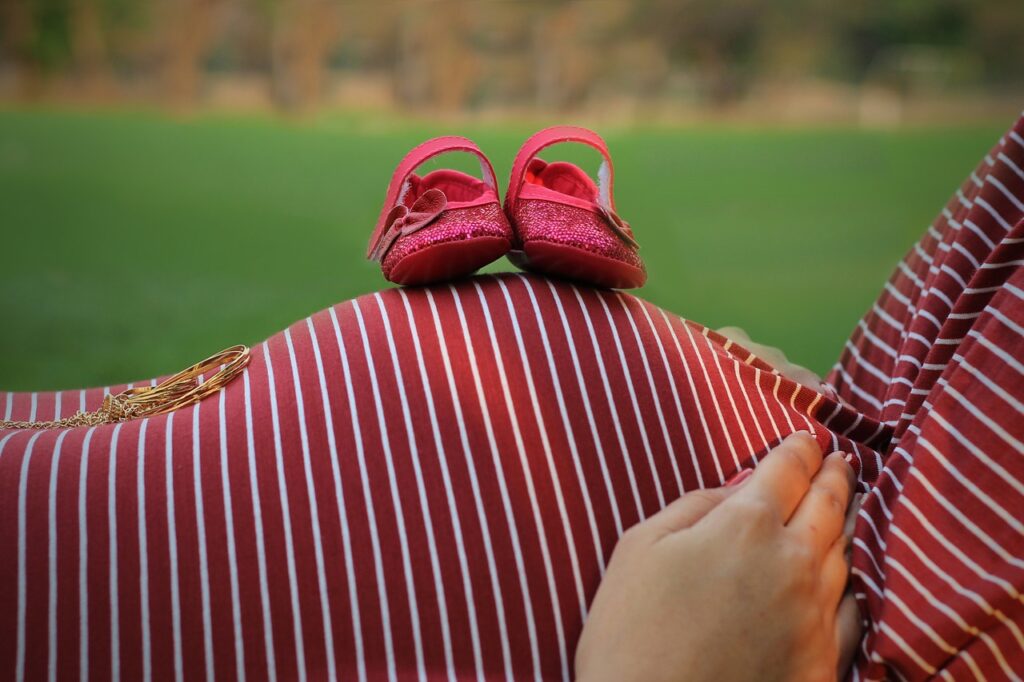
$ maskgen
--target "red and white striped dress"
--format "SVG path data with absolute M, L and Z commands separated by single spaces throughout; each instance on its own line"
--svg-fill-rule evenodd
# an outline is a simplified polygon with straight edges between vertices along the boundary
M 796 430 L 811 430 L 825 447 L 853 452 L 867 497 L 856 531 L 854 586 L 869 624 L 854 678 L 1014 679 L 1024 675 L 1024 363 L 1024 121 L 994 149 L 899 268 L 850 340 L 823 393 L 799 386 L 721 336 L 631 296 L 520 275 L 485 277 L 432 288 L 384 291 L 324 310 L 256 347 L 246 373 L 213 398 L 170 415 L 92 428 L 0 433 L 0 679 L 569 679 L 575 642 L 616 539 L 627 528 L 688 490 L 718 485 Z M 0 396 L 0 414 L 9 419 L 49 419 L 99 407 L 103 389 Z

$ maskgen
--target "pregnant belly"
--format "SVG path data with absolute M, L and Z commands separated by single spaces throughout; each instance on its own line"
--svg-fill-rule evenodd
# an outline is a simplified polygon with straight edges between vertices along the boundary
M 568 678 L 577 634 L 615 543 L 622 531 L 690 489 L 717 486 L 795 430 L 810 430 L 826 448 L 854 451 L 864 477 L 871 479 L 885 429 L 813 390 L 790 381 L 738 345 L 636 298 L 523 276 L 500 276 L 426 289 L 393 290 L 337 305 L 295 325 L 255 348 L 248 372 L 217 396 L 171 415 L 87 429 L 0 434 L 0 543 L 20 549 L 0 557 L 1 661 L 18 661 L 31 680 L 53 662 L 62 677 L 87 666 L 98 677 L 180 671 L 186 677 L 280 678 Z M 70 413 L 103 397 L 96 391 L 12 397 L 12 418 L 27 418 L 29 410 Z

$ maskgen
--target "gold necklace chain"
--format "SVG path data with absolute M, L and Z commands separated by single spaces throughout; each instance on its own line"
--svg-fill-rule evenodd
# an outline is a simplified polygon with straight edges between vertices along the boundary
M 248 364 L 250 353 L 248 346 L 236 345 L 222 351 L 170 377 L 157 385 L 128 389 L 116 395 L 107 394 L 98 410 L 91 412 L 78 412 L 67 418 L 45 421 L 18 421 L 0 420 L 0 429 L 45 429 L 100 425 L 166 413 L 195 403 L 220 390 L 240 374 Z M 216 368 L 220 369 L 207 380 L 200 384 L 199 377 Z

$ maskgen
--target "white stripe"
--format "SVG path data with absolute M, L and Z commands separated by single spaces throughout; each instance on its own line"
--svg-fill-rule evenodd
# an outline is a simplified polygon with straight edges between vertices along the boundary
M 978 342 L 994 354 L 1007 365 L 1022 375 L 1024 375 L 1024 364 L 1019 361 L 1003 349 L 977 331 L 972 329 L 968 332 L 968 336 L 975 338 Z
M 979 197 L 976 202 L 979 205 L 983 207 L 1004 230 L 1009 231 L 1012 227 L 988 201 L 982 197 Z
M 481 302 L 494 360 L 496 365 L 509 419 L 520 460 L 535 525 L 538 535 L 562 666 L 563 679 L 568 680 L 570 676 L 569 664 L 559 597 L 554 575 L 548 538 L 520 428 L 519 420 L 511 394 L 503 360 L 488 303 L 478 282 L 473 281 L 473 285 Z M 575 544 L 564 508 L 564 502 L 561 498 L 560 484 L 556 477 L 552 482 L 560 503 L 563 528 L 570 555 L 581 613 L 585 618 L 586 600 L 582 584 Z M 460 297 L 455 289 L 451 287 L 455 297 L 457 307 L 462 310 Z M 524 355 L 524 371 L 529 374 Z M 545 428 L 541 422 L 540 429 Z
M 629 449 L 626 444 L 618 414 L 618 409 L 611 390 L 601 350 L 598 344 L 598 337 L 594 328 L 589 311 L 578 290 L 573 287 L 576 300 L 584 316 L 588 331 L 587 335 L 591 342 L 595 358 L 597 362 L 608 407 L 610 412 L 630 484 L 637 510 L 638 519 L 642 520 L 645 516 L 635 473 L 629 453 Z M 560 296 L 551 281 L 547 281 L 548 285 L 556 299 Z
M 844 346 L 855 360 L 858 366 L 862 368 L 882 382 L 887 388 L 892 382 L 892 377 L 881 370 L 875 365 L 862 356 L 858 349 L 848 340 Z
M 52 682 L 56 681 L 58 644 L 57 635 L 57 610 L 58 594 L 57 571 L 57 525 L 56 510 L 58 474 L 62 443 L 69 430 L 61 430 L 56 442 L 51 463 L 51 472 L 49 484 L 48 515 L 48 562 L 49 576 L 48 599 L 48 679 Z
M 979 226 L 970 219 L 966 219 L 964 225 L 978 236 L 986 246 L 989 252 L 990 252 L 996 248 L 995 244 L 985 233 Z
M 291 520 L 291 515 L 287 485 L 284 469 L 284 462 L 275 378 L 268 344 L 263 344 L 263 351 L 267 372 L 277 478 L 285 542 L 285 555 L 291 604 L 293 633 L 297 660 L 297 678 L 303 682 L 307 677 L 305 657 L 301 610 L 298 595 L 294 543 Z
M 1024 211 L 1024 203 L 1018 198 L 999 180 L 993 176 L 989 176 L 988 180 L 1000 190 L 1002 194 L 1008 198 L 1018 211 Z
M 616 324 L 612 317 L 610 309 L 602 294 L 594 292 L 604 312 L 620 362 L 620 367 L 623 373 L 627 390 L 633 410 L 635 423 L 640 434 L 652 479 L 659 503 L 659 509 L 665 506 L 664 494 L 657 468 L 654 461 L 653 453 L 644 420 L 640 410 L 632 376 L 630 372 Z M 577 288 L 573 287 L 575 293 L 582 306 L 582 298 Z
M 960 522 L 966 529 L 1006 563 L 1017 568 L 1024 568 L 1024 560 L 1014 556 L 965 515 L 940 492 L 934 486 L 917 468 L 910 468 L 910 475 L 916 478 L 936 501 L 952 516 Z M 926 439 L 921 439 L 921 444 L 935 454 L 936 450 Z M 1019 532 L 1020 524 L 1016 523 L 1012 527 Z
M 55 394 L 55 398 L 54 419 L 58 421 L 61 417 L 62 401 L 62 392 L 58 391 Z
M 707 450 L 714 464 L 720 485 L 725 479 L 701 402 L 700 397 L 707 394 L 698 392 L 686 357 L 679 339 L 679 333 L 672 326 L 664 310 L 659 308 L 661 314 L 664 321 L 669 328 L 681 364 L 687 377 L 693 403 L 697 410 L 698 417 L 704 433 Z M 689 442 L 692 462 L 698 481 L 698 489 L 707 487 L 704 480 L 700 462 L 697 457 L 698 449 Z M 679 323 L 686 329 L 688 323 L 680 318 Z
M 971 264 L 976 269 L 980 267 L 981 265 L 975 256 L 959 242 L 955 242 L 952 246 L 952 249 L 959 251 Z
M 932 607 L 943 614 L 959 627 L 972 636 L 978 636 L 978 629 L 968 624 L 963 617 L 948 605 L 948 600 L 938 598 L 908 569 L 894 557 L 888 555 L 882 558 L 886 565 L 893 567 L 900 576 L 912 585 L 919 594 L 921 594 Z M 863 546 L 867 553 L 867 547 Z
M 967 488 L 970 492 L 1004 522 L 1022 535 L 1024 535 L 1024 524 L 987 494 L 972 480 L 959 471 L 928 438 L 922 437 L 920 442 L 956 480 L 960 484 Z M 923 481 L 927 487 L 932 488 L 931 482 Z M 1015 481 L 1019 492 L 1021 486 L 1019 481 Z M 916 475 L 923 476 L 920 472 L 913 470 Z
M 80 682 L 88 681 L 89 671 L 89 656 L 88 617 L 89 613 L 88 586 L 88 547 L 87 522 L 87 491 L 89 448 L 92 437 L 97 427 L 88 428 L 83 442 L 79 476 L 78 501 L 78 523 L 79 543 L 78 562 L 79 578 L 78 582 L 79 592 L 79 678 Z
M 38 393 L 32 391 L 31 396 L 30 405 L 31 405 L 29 421 L 36 421 L 37 419 L 38 397 Z
M 478 680 L 484 677 L 480 638 L 476 607 L 464 537 L 450 471 L 438 421 L 433 395 L 421 347 L 419 334 L 407 294 L 402 288 L 398 290 L 404 305 L 412 339 L 416 353 L 417 363 L 423 388 L 423 396 L 426 402 L 433 436 L 451 521 L 465 600 L 474 659 L 474 666 Z M 365 674 L 361 661 L 361 679 Z M 325 391 L 324 398 L 326 405 L 327 395 Z M 313 328 L 311 323 L 310 331 L 313 335 Z
M 596 564 L 602 577 L 605 571 L 604 553 L 602 545 L 587 481 L 582 469 L 578 448 L 566 406 L 559 376 L 555 366 L 553 354 L 548 336 L 546 321 L 540 310 L 532 282 L 520 276 L 524 288 L 530 297 L 537 325 L 545 351 L 548 367 L 558 406 L 580 491 L 583 500 L 594 547 Z M 510 316 L 517 334 L 517 338 L 522 356 L 527 357 L 521 340 L 521 334 L 517 317 L 509 291 L 503 279 L 495 277 L 504 294 Z M 610 481 L 606 475 L 605 480 L 610 505 L 616 519 L 620 518 Z M 531 374 L 527 374 L 532 397 L 535 393 Z M 549 448 L 546 430 L 541 429 L 542 438 Z M 607 469 L 603 457 L 599 460 L 603 471 Z M 581 394 L 585 394 L 584 386 L 580 382 Z M 621 535 L 621 525 L 618 531 Z
M 924 345 L 926 349 L 930 349 L 933 343 L 932 339 L 927 338 L 922 335 L 915 332 L 909 332 L 906 336 L 906 340 L 915 340 Z M 933 315 L 931 319 L 937 326 L 938 324 Z M 922 315 L 923 315 L 925 311 L 921 311 Z
M 711 396 L 714 409 L 719 421 L 721 433 L 725 440 L 737 471 L 742 468 L 733 440 L 730 436 L 730 430 L 725 420 L 718 398 L 718 393 L 711 380 L 704 358 L 697 345 L 696 340 L 688 324 L 683 326 L 693 348 L 706 383 L 706 389 L 705 393 Z M 716 466 L 721 473 L 721 464 L 716 454 L 715 459 Z M 721 477 L 724 484 L 724 473 Z
M 108 481 L 108 524 L 109 546 L 108 564 L 109 572 L 111 671 L 112 679 L 120 680 L 120 632 L 118 591 L 119 587 L 116 499 L 116 481 L 117 445 L 119 433 L 123 422 L 118 422 L 114 428 L 110 445 Z
M 880 412 L 883 410 L 883 405 L 876 397 L 860 388 L 855 382 L 850 374 L 843 367 L 837 367 L 838 372 L 852 392 Z
M 956 192 L 956 195 L 959 201 L 965 208 L 970 209 L 972 205 L 971 201 L 967 199 L 963 193 L 962 189 L 958 189 Z
M 879 565 L 872 551 L 864 540 L 858 537 L 853 537 L 851 541 L 852 545 L 861 548 L 872 564 L 880 581 L 886 581 L 886 572 Z
M 467 352 L 478 401 L 484 421 L 484 425 L 497 479 L 502 503 L 508 525 L 515 563 L 523 599 L 535 679 L 541 679 L 540 665 L 533 603 L 526 578 L 526 573 L 516 521 L 507 487 L 500 455 L 495 436 L 468 325 L 458 292 L 453 286 L 449 286 L 459 317 L 463 339 Z
M 179 571 L 173 474 L 174 470 L 173 451 L 173 423 L 176 412 L 170 412 L 168 416 L 165 432 L 165 488 L 167 511 L 168 545 L 170 570 L 171 607 L 172 613 L 172 633 L 175 679 L 179 682 L 183 681 L 183 662 Z
M 934 296 L 939 298 L 948 308 L 953 309 L 954 303 L 951 298 L 941 289 L 935 283 L 926 291 L 926 296 Z M 960 290 L 967 288 L 967 283 L 962 277 L 959 271 L 952 269 L 949 265 L 944 263 L 936 274 L 940 271 L 945 272 L 954 278 L 960 286 Z M 941 328 L 941 324 L 939 320 L 927 310 L 921 309 L 919 315 L 927 315 L 937 328 Z
M 489 527 L 485 512 L 474 460 L 470 450 L 466 425 L 454 377 L 446 339 L 432 292 L 428 288 L 425 292 L 430 305 L 451 399 L 457 422 L 463 453 L 468 470 L 478 518 L 482 531 L 490 581 L 498 617 L 499 635 L 506 680 L 513 680 L 511 664 L 510 645 L 505 617 L 503 595 L 497 579 L 498 574 Z M 528 594 L 523 592 L 524 604 L 529 600 Z M 534 668 L 538 665 L 534 654 Z
M 995 616 L 1011 633 L 1019 646 L 1024 650 L 1024 638 L 1021 634 L 1019 627 L 999 610 L 995 609 L 978 593 L 962 586 L 929 557 L 898 525 L 892 524 L 890 528 L 895 536 L 906 545 L 921 563 L 931 571 L 958 594 L 969 599 L 980 608 L 989 616 Z M 979 631 L 979 636 L 985 637 L 984 632 Z M 1002 658 L 1001 653 L 998 658 Z
M 918 255 L 922 260 L 930 266 L 932 266 L 934 262 L 934 258 L 926 252 L 924 251 L 919 242 L 913 245 L 913 249 Z M 939 247 L 944 246 L 940 242 Z
M 909 510 L 923 528 L 943 547 L 952 555 L 958 559 L 960 563 L 969 568 L 981 579 L 999 586 L 1010 596 L 1014 599 L 1020 599 L 1021 595 L 1014 585 L 1002 577 L 989 572 L 982 566 L 973 560 L 955 543 L 942 534 L 925 514 L 909 499 L 905 498 L 900 500 L 903 508 Z
M 245 681 L 244 652 L 244 642 L 242 633 L 236 543 L 231 488 L 228 466 L 227 434 L 225 408 L 226 392 L 221 389 L 218 402 L 219 440 L 221 477 L 226 531 L 226 542 L 232 610 L 232 626 L 235 652 L 236 680 Z
M 633 313 L 622 294 L 616 293 L 616 297 L 626 315 L 633 333 L 640 355 L 648 382 L 658 421 L 661 429 L 666 457 L 671 464 L 680 496 L 683 492 L 682 479 L 673 453 L 674 449 L 668 430 L 661 404 L 661 400 L 656 387 L 646 349 L 638 330 Z M 624 366 L 628 382 L 632 387 L 632 380 Z M 640 308 L 644 308 L 643 302 L 633 300 Z M 654 331 L 654 336 L 660 347 L 660 340 Z M 639 409 L 634 402 L 637 411 L 639 420 Z M 664 349 L 661 353 L 664 357 Z
M 140 583 L 140 620 L 142 652 L 143 680 L 152 680 L 152 658 L 148 560 L 148 545 L 146 515 L 145 472 L 145 436 L 149 420 L 142 419 L 138 438 L 136 483 L 139 553 Z
M 786 403 L 778 396 L 778 391 L 782 383 L 782 376 L 778 374 L 774 375 L 775 381 L 772 392 L 772 396 L 778 404 L 781 412 L 785 418 L 790 431 L 791 432 L 796 431 L 796 426 L 792 420 L 786 407 Z
M 755 385 L 757 394 L 759 395 L 764 412 L 767 415 L 770 422 L 776 435 L 776 440 L 772 442 L 780 443 L 783 439 L 782 432 L 768 404 L 765 391 L 762 388 L 760 382 L 761 377 L 768 377 L 775 376 L 771 373 L 760 370 L 756 370 L 755 377 Z
M 988 376 L 975 367 L 959 354 L 955 354 L 953 359 L 959 361 L 961 367 L 974 377 L 982 384 L 1020 414 L 1024 414 L 1024 404 L 999 385 L 991 380 Z M 944 379 L 940 379 L 940 381 L 947 383 Z
M 891 282 L 886 282 L 884 285 L 884 290 L 890 294 L 893 298 L 906 307 L 911 308 L 911 299 L 902 293 L 893 286 Z
M 383 561 L 374 505 L 366 465 L 364 446 L 348 357 L 335 311 L 332 306 L 330 313 L 342 363 L 347 395 L 353 430 L 353 435 L 360 471 L 361 482 L 371 539 L 371 544 L 374 560 L 375 577 L 377 584 L 386 659 L 389 679 L 396 680 L 395 659 L 390 620 L 389 600 L 387 594 L 387 586 L 383 572 Z
M 910 267 L 905 261 L 900 261 L 897 265 L 897 267 L 911 282 L 918 290 L 924 290 L 924 283 Z
M 913 365 L 920 371 L 923 367 L 922 361 L 913 355 L 906 354 L 902 354 L 897 357 L 897 362 L 908 362 Z M 892 377 L 892 383 L 904 383 L 909 386 L 913 386 L 912 382 L 902 377 Z
M 992 431 L 996 435 L 1020 453 L 1024 454 L 1024 444 L 989 417 L 980 410 L 957 390 L 951 386 L 947 386 L 946 390 L 951 395 L 975 417 Z
M 243 373 L 248 466 L 250 490 L 252 501 L 257 558 L 264 642 L 268 679 L 272 682 L 276 681 L 276 661 L 271 622 L 271 614 L 269 602 L 269 588 L 267 576 L 266 554 L 261 503 L 257 477 L 250 381 L 248 368 Z
M 6 421 L 10 421 L 11 419 L 13 407 L 14 395 L 11 391 L 6 394 L 6 403 L 4 419 Z
M 314 483 L 303 395 L 290 329 L 286 329 L 284 333 L 291 369 L 302 453 L 303 467 L 305 475 L 318 588 L 324 636 L 325 653 L 327 661 L 327 675 L 330 680 L 337 677 L 335 655 L 335 647 L 332 622 L 330 617 L 332 612 L 326 580 L 326 573 L 320 524 L 319 507 Z
M 29 440 L 22 461 L 20 473 L 18 491 L 17 524 L 18 533 L 17 544 L 17 623 L 16 646 L 16 678 L 18 682 L 25 682 L 27 589 L 27 512 L 28 470 L 35 442 L 42 435 L 43 431 L 36 431 Z
M 746 384 L 741 375 L 741 369 L 742 363 L 734 362 L 733 365 L 735 373 L 737 385 L 739 385 L 745 401 L 748 411 L 751 416 L 760 439 L 760 445 L 754 448 L 752 443 L 749 452 L 755 464 L 759 461 L 756 452 L 766 449 L 770 441 L 766 436 L 761 426 L 761 421 L 755 413 Z M 757 374 L 755 371 L 755 383 Z M 744 426 L 744 434 L 746 434 L 746 430 Z M 840 407 L 837 402 L 837 409 Z
M 863 422 L 864 414 L 860 412 L 857 412 L 857 415 L 854 421 L 842 432 L 841 436 L 847 437 Z
M 1024 495 L 1024 484 L 1002 465 L 993 459 L 972 441 L 963 435 L 960 431 L 944 418 L 940 412 L 934 411 L 928 416 L 953 437 L 991 471 L 1001 478 L 1004 482 L 1011 486 L 1018 494 Z
M 894 630 L 888 625 L 887 621 L 882 620 L 880 624 L 880 630 L 918 665 L 922 670 L 931 675 L 935 675 L 937 671 L 934 667 L 929 664 Z
M 597 430 L 596 423 L 587 388 L 583 377 L 575 340 L 561 301 L 550 282 L 547 282 L 551 295 L 558 311 L 583 405 L 598 461 L 607 493 L 616 531 L 616 537 L 621 536 L 624 531 L 621 519 L 621 513 L 616 499 L 607 464 L 607 459 Z M 560 382 L 556 381 L 559 403 L 571 450 L 575 458 L 579 457 L 576 441 L 566 410 Z M 557 377 L 553 356 L 547 335 L 546 328 L 542 326 L 544 333 L 545 350 L 552 376 Z M 520 275 L 531 298 L 536 316 L 541 319 L 538 302 L 531 282 Z M 601 565 L 602 575 L 604 570 L 604 560 L 602 555 Z
M 918 317 L 926 319 L 934 325 L 937 331 L 942 329 L 942 322 L 932 313 L 926 309 L 922 308 L 918 310 Z M 926 295 L 926 299 L 930 296 L 934 295 L 945 300 L 947 307 L 952 307 L 951 303 L 942 291 L 935 287 L 930 287 Z M 947 266 L 943 264 L 942 270 L 952 273 L 954 272 Z M 961 279 L 961 287 L 965 286 Z M 907 335 L 912 337 L 912 334 Z
M 421 464 L 421 457 L 414 430 L 410 407 L 390 320 L 382 298 L 378 292 L 374 296 L 381 315 L 392 363 L 393 372 L 402 408 L 403 419 L 406 429 L 407 444 L 414 474 L 430 559 L 431 570 L 437 600 L 446 668 L 450 679 L 454 679 L 456 674 L 452 654 L 451 635 L 447 601 L 434 531 L 434 522 L 430 509 Z
M 535 419 L 548 466 L 549 474 L 554 490 L 576 584 L 581 617 L 581 621 L 585 620 L 587 611 L 587 600 L 580 572 L 578 552 L 565 504 L 563 487 L 555 464 L 555 460 L 533 378 L 532 367 L 528 366 L 528 356 L 518 319 L 518 315 L 504 281 L 495 278 L 504 298 L 522 363 Z M 578 460 L 574 457 L 575 470 L 577 481 L 588 515 L 592 537 L 595 543 L 595 558 L 603 573 L 603 559 L 599 537 L 590 501 L 587 483 L 580 467 Z M 482 289 L 474 283 L 489 316 L 489 306 L 485 301 Z M 537 315 L 538 328 L 545 334 L 541 317 Z M 558 384 L 557 375 L 552 374 L 552 382 Z M 543 340 L 547 343 L 546 335 Z M 560 388 L 556 391 L 560 394 Z
M 872 515 L 862 512 L 858 516 L 866 522 L 873 532 L 876 542 L 884 552 L 887 548 L 887 543 L 883 538 L 876 525 Z M 868 492 L 869 495 L 873 495 L 876 499 L 882 500 L 881 495 L 877 490 L 877 486 Z M 882 510 L 886 520 L 891 521 L 893 516 L 883 505 Z
M 935 341 L 935 346 L 954 346 L 959 345 L 963 340 L 963 336 L 958 338 L 940 338 Z
M 323 409 L 335 497 L 338 511 L 338 519 L 341 532 L 348 592 L 356 653 L 355 658 L 359 680 L 366 681 L 365 655 L 357 586 L 351 542 L 351 534 L 346 511 L 332 411 L 319 341 L 311 318 L 306 319 L 316 363 Z
M 872 307 L 872 311 L 876 314 L 878 318 L 889 325 L 897 331 L 902 331 L 904 328 L 904 324 L 895 318 L 887 312 L 876 303 Z
M 1009 267 L 1018 267 L 1024 265 L 1024 259 L 1017 259 L 1008 261 L 992 263 L 993 262 L 988 262 L 982 265 L 980 269 L 984 269 L 988 270 L 993 269 L 999 269 Z
M 1001 322 L 1012 331 L 1021 336 L 1024 336 L 1024 327 L 1016 323 L 999 310 L 990 306 L 986 306 L 985 311 L 990 314 Z
M 204 659 L 207 682 L 213 682 L 214 670 L 212 635 L 212 627 L 208 559 L 206 536 L 205 508 L 200 467 L 200 454 L 201 450 L 199 413 L 201 405 L 197 403 L 193 408 L 192 443 L 193 479 L 195 501 L 200 577 Z
M 640 306 L 657 345 L 665 373 L 668 378 L 678 420 L 681 427 L 690 452 L 694 456 L 693 444 L 689 428 L 683 413 L 680 396 L 661 335 L 657 329 L 651 316 L 646 303 L 641 301 Z M 678 458 L 674 452 L 669 452 L 674 474 L 678 483 L 680 494 L 686 493 L 678 465 Z M 669 335 L 674 333 L 669 322 L 665 320 Z

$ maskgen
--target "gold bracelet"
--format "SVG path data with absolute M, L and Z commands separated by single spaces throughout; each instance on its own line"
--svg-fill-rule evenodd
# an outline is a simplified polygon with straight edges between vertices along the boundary
M 91 412 L 77 412 L 68 418 L 46 421 L 16 421 L 0 420 L 0 429 L 43 429 L 98 425 L 163 414 L 198 402 L 222 389 L 243 371 L 250 359 L 250 349 L 243 345 L 236 345 L 222 351 L 174 375 L 155 386 L 139 387 L 128 389 L 116 395 L 107 394 L 98 410 Z M 207 380 L 201 383 L 198 378 L 215 368 L 220 369 Z

